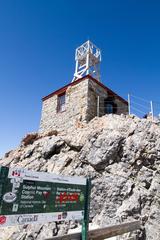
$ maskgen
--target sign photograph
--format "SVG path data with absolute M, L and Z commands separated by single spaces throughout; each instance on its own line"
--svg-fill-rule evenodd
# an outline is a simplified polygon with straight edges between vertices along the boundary
M 68 177 L 56 175 L 51 173 L 30 171 L 26 169 L 14 168 L 10 169 L 10 168 L 1 166 L 0 169 L 0 226 L 2 227 L 16 225 L 35 223 L 43 223 L 56 221 L 77 220 L 82 220 L 84 216 L 86 193 L 86 179 L 79 177 Z

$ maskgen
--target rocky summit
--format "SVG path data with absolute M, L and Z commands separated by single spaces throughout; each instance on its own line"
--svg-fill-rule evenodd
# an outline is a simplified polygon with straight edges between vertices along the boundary
M 12 167 L 17 166 L 37 171 L 45 171 L 63 175 L 73 175 L 90 177 L 92 181 L 90 220 L 93 224 L 103 227 L 117 223 L 127 222 L 136 220 L 140 220 L 142 224 L 141 229 L 132 233 L 117 237 L 116 239 L 127 239 L 160 240 L 160 128 L 157 124 L 145 119 L 140 119 L 134 116 L 116 115 L 109 114 L 100 118 L 96 117 L 87 124 L 78 122 L 76 127 L 64 132 L 53 131 L 44 135 L 35 133 L 27 135 L 22 141 L 18 148 L 5 154 L 4 158 L 0 159 L 0 165 Z M 69 223 L 49 223 L 42 225 L 31 225 L 16 227 L 1 228 L 0 233 L 0 239 L 21 240 L 40 240 L 62 234 L 67 233 L 70 228 L 76 228 L 78 223 L 71 222 Z

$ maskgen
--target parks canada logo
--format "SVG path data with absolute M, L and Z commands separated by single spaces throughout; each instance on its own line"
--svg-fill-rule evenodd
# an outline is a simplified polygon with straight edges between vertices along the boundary
M 11 203 L 15 201 L 17 197 L 15 193 L 11 192 L 6 192 L 8 193 L 5 193 L 3 197 L 3 201 L 7 203 Z

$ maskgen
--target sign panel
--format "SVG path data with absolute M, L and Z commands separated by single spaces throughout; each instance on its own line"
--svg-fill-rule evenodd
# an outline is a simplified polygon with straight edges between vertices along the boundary
M 43 223 L 57 221 L 75 220 L 79 220 L 83 219 L 85 205 L 86 191 L 86 179 L 79 177 L 66 177 L 44 172 L 38 172 L 30 171 L 26 169 L 14 168 L 0 167 L 0 227 L 15 225 L 34 223 Z

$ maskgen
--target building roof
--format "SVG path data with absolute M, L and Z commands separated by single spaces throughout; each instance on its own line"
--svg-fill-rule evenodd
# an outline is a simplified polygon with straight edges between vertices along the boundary
M 77 80 L 72 82 L 57 90 L 42 98 L 42 101 L 44 101 L 48 99 L 54 95 L 58 95 L 64 92 L 65 91 L 66 91 L 69 86 L 73 86 L 86 79 L 90 79 L 95 82 L 100 86 L 106 90 L 108 93 L 109 91 L 109 95 L 112 96 L 116 97 L 118 99 L 127 105 L 128 105 L 128 102 L 123 98 L 114 92 L 103 84 L 91 76 L 89 75 L 87 75 Z

